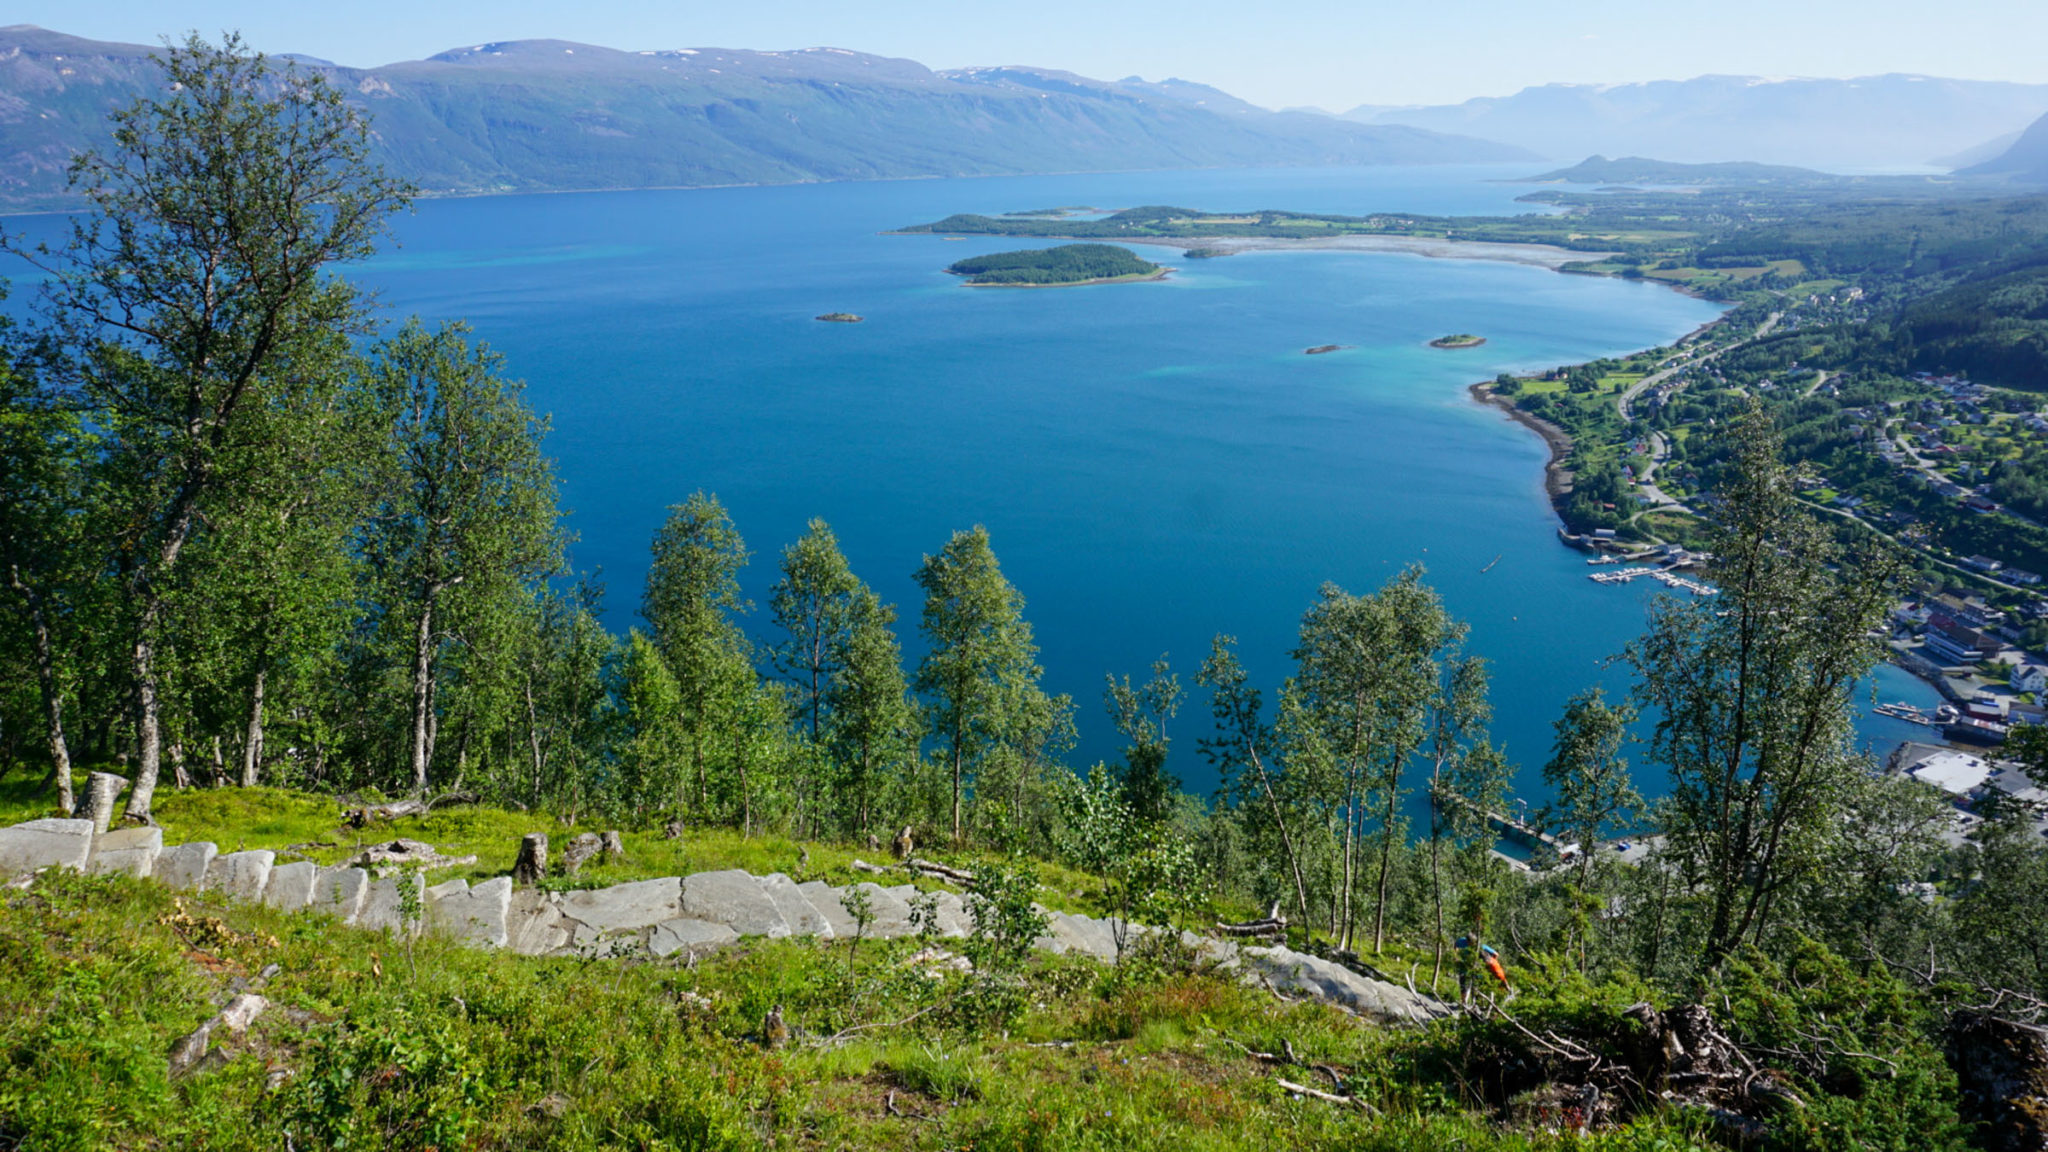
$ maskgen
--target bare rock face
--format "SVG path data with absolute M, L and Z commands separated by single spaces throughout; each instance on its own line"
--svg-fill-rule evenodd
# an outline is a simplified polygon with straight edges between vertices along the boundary
M 480 947 L 497 949 L 506 947 L 513 884 L 510 877 L 496 877 L 471 887 L 459 879 L 427 890 L 429 926 L 438 932 Z
M 148 879 L 162 850 L 162 829 L 154 826 L 142 826 L 106 832 L 95 837 L 92 857 L 87 871 L 100 874 L 119 874 Z
M 740 937 L 731 927 L 713 922 L 689 918 L 677 918 L 655 925 L 648 942 L 649 949 L 657 956 L 667 956 L 680 952 L 696 957 L 736 942 Z
M 1958 1076 L 1961 1118 L 1980 1124 L 1976 1143 L 1991 1152 L 2040 1152 L 2048 1147 L 2048 1029 L 1966 1012 L 1952 1018 L 1947 1035 L 1947 1060 Z
M 30 821 L 0 830 L 0 876 L 25 875 L 46 867 L 59 866 L 82 871 L 87 865 L 93 846 L 94 825 L 90 820 L 45 818 Z
M 318 867 L 313 861 L 297 861 L 274 866 L 262 896 L 263 901 L 266 905 L 285 911 L 298 911 L 312 903 Z
M 416 871 L 372 882 L 365 894 L 361 911 L 354 923 L 364 928 L 384 930 L 401 936 L 417 936 L 422 926 L 424 910 L 424 880 Z M 401 894 L 401 885 L 411 887 L 416 908 L 420 908 L 420 918 L 410 919 L 406 916 L 405 900 Z
M 1366 977 L 1335 962 L 1278 946 L 1270 948 L 1243 948 L 1240 962 L 1276 991 L 1284 995 L 1307 996 L 1343 1007 L 1358 1015 L 1387 1022 L 1402 1023 L 1426 1021 L 1434 1016 L 1433 1002 L 1404 988 Z
M 174 888 L 197 889 L 206 877 L 210 865 L 218 852 L 217 845 L 202 841 L 178 845 L 163 849 L 157 857 L 152 874 L 155 880 Z M 89 828 L 89 822 L 79 822 Z
M 355 923 L 359 918 L 364 905 L 369 885 L 369 874 L 362 869 L 353 867 L 318 868 L 309 902 L 309 909 L 335 915 L 344 923 Z
M 774 873 L 758 879 L 762 889 L 775 904 L 792 934 L 800 936 L 819 936 L 829 939 L 834 936 L 834 928 L 826 917 L 821 914 L 799 889 L 795 882 L 784 873 Z
M 573 935 L 573 944 L 579 948 L 589 948 L 605 936 L 646 928 L 688 913 L 681 905 L 681 882 L 675 877 L 623 884 L 603 889 L 568 892 L 557 895 L 557 904 Z
M 507 947 L 521 955 L 545 955 L 568 947 L 573 926 L 564 916 L 551 894 L 532 888 L 521 888 L 512 894 L 508 902 L 507 925 Z
M 695 874 L 684 878 L 682 884 L 682 915 L 724 924 L 744 936 L 787 937 L 792 930 L 777 904 L 752 875 L 742 870 L 735 869 Z
M 216 856 L 207 867 L 201 888 L 207 891 L 217 891 L 236 902 L 253 903 L 261 898 L 274 863 L 274 853 L 266 850 L 252 850 Z
M 834 888 L 823 881 L 811 880 L 797 886 L 799 893 L 803 895 L 829 927 L 835 938 L 852 938 L 860 926 L 846 910 L 841 900 L 842 890 Z
M 909 906 L 896 895 L 872 882 L 864 882 L 856 886 L 868 895 L 874 917 L 867 934 L 871 938 L 896 938 L 914 934 L 917 927 L 911 922 Z
M 425 869 L 473 865 L 478 861 L 476 856 L 450 857 L 438 853 L 433 846 L 416 840 L 400 838 L 367 849 L 348 863 L 367 869 L 379 875 L 389 875 L 396 868 L 418 868 Z

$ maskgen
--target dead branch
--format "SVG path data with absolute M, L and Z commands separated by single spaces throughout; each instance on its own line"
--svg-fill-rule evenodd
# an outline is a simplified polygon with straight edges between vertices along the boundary
M 1298 1095 L 1309 1097 L 1332 1103 L 1360 1108 L 1368 1113 L 1378 1115 L 1379 1111 L 1375 1106 L 1354 1096 L 1339 1095 L 1292 1082 L 1285 1079 L 1276 1078 L 1275 1083 L 1285 1090 Z

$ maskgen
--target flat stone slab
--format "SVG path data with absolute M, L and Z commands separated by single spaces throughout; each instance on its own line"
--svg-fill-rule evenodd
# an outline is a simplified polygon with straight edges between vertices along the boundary
M 676 917 L 686 911 L 680 898 L 682 883 L 678 878 L 669 877 L 618 885 L 603 889 L 574 891 L 556 894 L 556 903 L 565 919 L 574 921 L 572 942 L 578 947 L 588 947 L 607 934 L 645 928 Z
M 161 850 L 151 872 L 155 880 L 175 888 L 196 889 L 200 887 L 218 850 L 214 843 L 201 841 L 168 847 Z
M 822 881 L 814 880 L 798 885 L 797 889 L 832 929 L 834 938 L 852 938 L 858 930 L 857 922 L 845 909 L 841 901 L 842 889 L 835 888 Z
M 974 919 L 961 896 L 949 891 L 939 891 L 937 895 L 938 924 L 941 936 L 949 938 L 960 938 L 971 934 L 974 923 Z
M 743 870 L 734 869 L 694 874 L 682 879 L 681 911 L 684 916 L 724 924 L 743 936 L 785 937 L 791 934 L 791 927 L 776 902 L 753 876 Z
M 523 955 L 547 955 L 566 949 L 571 939 L 570 926 L 551 894 L 535 889 L 516 889 L 510 896 L 507 918 L 507 948 Z
M 780 912 L 792 935 L 803 936 L 816 936 L 831 940 L 835 934 L 831 924 L 804 895 L 790 877 L 781 873 L 773 873 L 759 879 L 759 883 Z
M 334 915 L 344 923 L 353 924 L 360 918 L 370 881 L 367 872 L 360 868 L 345 866 L 341 867 L 324 867 L 317 869 L 308 905 L 309 909 Z
M 906 903 L 891 892 L 872 882 L 864 882 L 856 886 L 868 894 L 874 918 L 867 931 L 870 938 L 896 938 L 915 934 L 915 928 L 910 919 L 910 909 Z
M 55 866 L 79 870 L 85 869 L 92 853 L 94 834 L 93 821 L 53 818 L 43 818 L 0 829 L 0 875 L 12 876 L 30 874 L 43 868 Z
M 315 886 L 319 871 L 318 865 L 310 861 L 295 861 L 280 865 L 273 864 L 262 898 L 263 904 L 285 911 L 297 911 L 308 907 L 313 901 Z
M 506 947 L 508 939 L 508 921 L 513 890 L 511 877 L 494 878 L 472 886 L 460 878 L 427 890 L 429 924 L 437 932 L 479 947 L 498 949 Z
M 260 900 L 274 864 L 274 853 L 266 850 L 251 850 L 217 855 L 207 867 L 201 889 L 210 892 L 218 892 L 228 898 L 239 902 L 254 903 Z
M 361 927 L 404 935 L 417 935 L 421 927 L 420 921 L 408 923 L 404 920 L 400 884 L 410 885 L 419 901 L 422 917 L 424 913 L 424 879 L 416 873 L 406 875 L 390 877 L 372 882 L 364 898 L 362 910 L 354 922 Z
M 1108 921 L 1098 921 L 1084 915 L 1050 912 L 1047 935 L 1038 939 L 1037 944 L 1055 952 L 1079 952 L 1107 963 L 1116 963 L 1118 956 L 1115 939 Z
M 119 874 L 145 879 L 151 876 L 157 859 L 162 850 L 162 829 L 154 825 L 113 830 L 99 835 L 94 840 L 92 854 L 86 870 L 98 874 Z
M 739 941 L 739 934 L 725 924 L 691 918 L 678 918 L 656 925 L 649 936 L 648 947 L 657 956 L 668 956 L 681 951 L 695 957 Z
M 1434 1002 L 1405 989 L 1352 972 L 1343 965 L 1282 947 L 1262 948 L 1246 947 L 1239 952 L 1242 964 L 1282 995 L 1307 996 L 1377 1020 L 1399 1023 L 1427 1021 L 1442 1013 Z

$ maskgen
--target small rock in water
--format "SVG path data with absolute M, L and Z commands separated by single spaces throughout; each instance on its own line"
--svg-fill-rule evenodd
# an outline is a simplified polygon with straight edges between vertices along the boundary
M 816 317 L 818 321 L 844 323 L 862 323 L 863 317 L 855 314 L 843 312 L 830 312 Z

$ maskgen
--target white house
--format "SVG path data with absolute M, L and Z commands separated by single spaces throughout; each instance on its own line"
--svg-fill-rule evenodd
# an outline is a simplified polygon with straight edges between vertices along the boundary
M 2038 665 L 2020 665 L 2010 673 L 2010 683 L 2016 692 L 2039 694 L 2048 689 L 2048 669 Z

